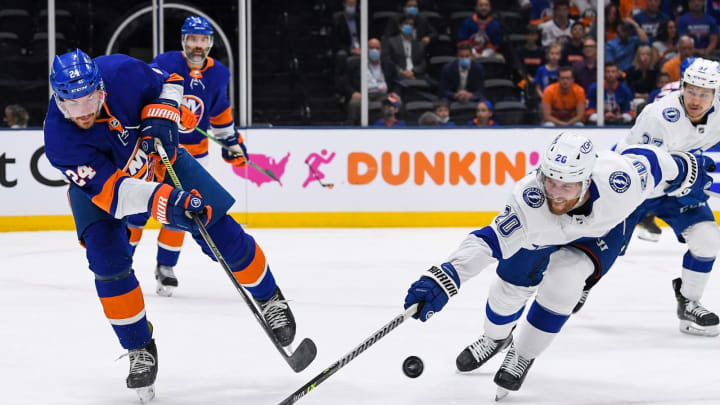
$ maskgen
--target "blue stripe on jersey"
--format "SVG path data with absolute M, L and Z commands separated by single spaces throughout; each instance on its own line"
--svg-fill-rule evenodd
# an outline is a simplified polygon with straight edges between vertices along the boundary
M 691 254 L 688 250 L 683 257 L 683 268 L 693 271 L 703 273 L 708 273 L 712 270 L 715 259 L 714 257 L 710 258 L 697 257 Z
M 497 237 L 497 236 L 490 226 L 487 226 L 479 230 L 473 231 L 472 234 L 484 240 L 491 249 L 492 251 L 492 256 L 497 259 L 502 259 L 502 254 Z
M 650 164 L 650 170 L 652 175 L 654 179 L 654 185 L 655 187 L 659 184 L 662 179 L 662 170 L 660 165 L 656 154 L 652 151 L 648 149 L 638 148 L 631 148 L 626 150 L 621 153 L 623 155 L 630 154 L 634 154 L 638 155 L 643 156 L 647 159 Z
M 538 329 L 550 333 L 558 333 L 561 329 L 565 322 L 569 319 L 569 315 L 563 315 L 555 313 L 543 307 L 535 301 L 534 301 L 527 315 L 528 322 Z
M 520 318 L 523 312 L 525 307 L 523 306 L 520 310 L 513 314 L 505 316 L 495 313 L 491 308 L 489 302 L 486 305 L 486 316 L 488 320 L 497 325 L 504 325 L 515 321 Z

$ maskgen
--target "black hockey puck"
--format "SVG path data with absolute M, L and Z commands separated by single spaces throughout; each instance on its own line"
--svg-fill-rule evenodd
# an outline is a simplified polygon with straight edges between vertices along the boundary
M 402 367 L 404 373 L 407 377 L 411 378 L 415 378 L 419 377 L 422 373 L 424 369 L 424 365 L 422 360 L 416 356 L 410 356 L 404 360 Z

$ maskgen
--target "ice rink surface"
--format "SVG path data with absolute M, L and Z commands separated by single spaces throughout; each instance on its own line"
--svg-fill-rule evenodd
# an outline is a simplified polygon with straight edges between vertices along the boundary
M 154 294 L 155 238 L 158 231 L 146 231 L 133 265 L 144 292 L 148 318 L 154 323 L 159 355 L 156 404 L 188 405 L 277 404 L 401 312 L 406 288 L 430 265 L 441 263 L 471 229 L 250 229 L 266 253 L 279 285 L 291 303 L 298 325 L 298 338 L 311 337 L 318 346 L 318 358 L 303 373 L 295 374 L 277 353 L 219 265 L 206 258 L 189 237 L 176 271 L 181 285 L 171 299 Z M 684 249 L 666 227 L 659 244 L 634 239 L 626 256 L 619 260 L 606 278 L 593 290 L 583 311 L 570 319 L 552 346 L 536 360 L 521 390 L 500 402 L 507 404 L 720 404 L 720 338 L 693 337 L 679 333 L 671 280 L 678 275 Z M 77 245 L 74 232 L 0 233 L 0 405 L 138 404 L 137 396 L 125 387 L 128 359 L 114 360 L 124 353 L 102 311 L 82 249 Z M 426 324 L 410 319 L 297 402 L 306 405 L 405 404 L 409 405 L 494 404 L 495 385 L 491 381 L 505 354 L 496 357 L 474 374 L 457 375 L 454 363 L 458 352 L 480 336 L 488 287 L 495 273 L 492 267 L 463 286 L 445 309 Z M 415 380 L 403 376 L 400 363 L 411 354 L 424 359 L 425 372 Z M 720 275 L 712 276 L 702 303 L 711 310 L 720 311 Z

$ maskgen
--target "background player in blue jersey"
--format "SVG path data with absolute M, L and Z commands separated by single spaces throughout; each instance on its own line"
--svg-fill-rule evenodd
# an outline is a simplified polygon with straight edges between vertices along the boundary
M 171 51 L 158 55 L 152 62 L 165 71 L 177 74 L 184 78 L 184 92 L 182 103 L 197 119 L 197 127 L 204 131 L 210 130 L 214 136 L 233 151 L 222 150 L 222 156 L 228 162 L 238 167 L 244 167 L 246 150 L 241 136 L 234 128 L 231 107 L 226 95 L 230 73 L 222 63 L 208 56 L 213 44 L 213 29 L 207 18 L 192 16 L 186 19 L 181 29 L 182 51 Z M 168 225 L 163 225 L 158 237 L 157 265 L 155 271 L 157 283 L 156 291 L 159 295 L 171 296 L 178 283 L 174 270 L 178 260 L 185 233 Z M 195 128 L 180 128 L 179 134 L 180 144 L 205 167 L 207 167 L 208 151 L 208 138 Z M 131 233 L 130 242 L 134 250 L 140 240 L 143 228 L 148 220 L 148 215 L 140 214 L 128 218 L 129 228 Z
M 132 252 L 128 240 L 126 216 L 139 213 L 150 215 L 160 222 L 191 233 L 206 254 L 213 256 L 188 213 L 199 214 L 216 246 L 224 257 L 235 277 L 253 296 L 279 344 L 289 346 L 295 335 L 294 319 L 259 246 L 226 212 L 235 200 L 184 148 L 177 148 L 179 107 L 183 94 L 183 78 L 124 55 L 103 56 L 94 60 L 79 49 L 55 58 L 50 77 L 54 95 L 50 101 L 44 127 L 46 154 L 50 162 L 70 180 L 68 194 L 79 240 L 85 247 L 90 270 L 94 273 L 96 289 L 106 316 L 131 362 L 126 386 L 137 389 L 142 401 L 153 398 L 158 357 L 151 324 L 147 321 L 142 292 L 132 269 Z M 159 162 L 154 146 L 155 139 L 161 141 L 183 186 L 191 192 L 176 189 L 165 180 L 165 166 Z

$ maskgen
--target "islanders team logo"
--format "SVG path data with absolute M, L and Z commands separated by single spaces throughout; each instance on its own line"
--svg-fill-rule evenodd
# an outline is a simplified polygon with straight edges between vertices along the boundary
M 673 107 L 668 107 L 663 110 L 662 113 L 663 118 L 669 122 L 675 122 L 679 120 L 680 116 L 680 112 L 677 108 Z
M 539 189 L 535 187 L 531 187 L 523 190 L 523 199 L 526 203 L 528 205 L 533 208 L 538 208 L 542 206 L 545 200 L 544 193 Z
M 192 95 L 183 95 L 183 105 L 192 111 L 196 118 L 199 124 L 204 114 L 204 105 L 203 101 L 199 97 Z M 189 133 L 194 131 L 194 128 L 190 129 L 178 131 L 181 133 Z
M 628 190 L 631 184 L 631 180 L 629 176 L 626 172 L 622 171 L 616 171 L 610 174 L 609 181 L 610 186 L 616 193 L 623 193 Z

